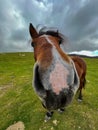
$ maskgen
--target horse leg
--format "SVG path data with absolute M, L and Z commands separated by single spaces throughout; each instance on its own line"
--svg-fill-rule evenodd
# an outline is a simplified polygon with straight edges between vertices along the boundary
M 52 118 L 50 117 L 52 117 L 54 112 L 52 111 L 48 111 L 45 116 L 45 122 L 46 122 Z
M 82 92 L 82 88 L 80 88 L 79 91 L 78 101 L 82 101 L 83 97 Z
M 78 100 L 78 101 L 82 101 L 83 100 L 82 89 L 85 87 L 86 81 L 85 77 L 83 76 L 84 77 L 83 80 L 80 81 L 79 93 Z

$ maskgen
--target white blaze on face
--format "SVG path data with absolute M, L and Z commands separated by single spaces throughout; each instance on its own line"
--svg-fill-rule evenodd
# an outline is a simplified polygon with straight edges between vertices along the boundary
M 59 94 L 62 89 L 67 88 L 68 88 L 67 79 L 67 78 L 69 74 L 68 70 L 61 64 L 58 62 L 57 61 L 57 65 L 56 63 L 54 70 L 50 73 L 50 82 L 52 86 L 53 92 L 56 92 L 54 93 Z

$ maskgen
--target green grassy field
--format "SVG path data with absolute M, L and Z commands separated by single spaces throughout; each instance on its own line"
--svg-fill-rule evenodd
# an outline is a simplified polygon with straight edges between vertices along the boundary
M 6 130 L 6 128 L 10 125 L 15 123 L 16 122 L 21 121 L 23 122 L 25 126 L 25 130 L 98 130 L 98 59 L 91 59 L 89 58 L 85 59 L 87 66 L 88 70 L 87 71 L 87 82 L 86 87 L 83 91 L 84 98 L 83 102 L 79 103 L 77 100 L 77 94 L 70 106 L 68 106 L 63 114 L 59 114 L 58 112 L 55 112 L 53 118 L 49 121 L 46 123 L 44 122 L 44 118 L 46 110 L 43 108 L 39 100 L 32 87 L 33 67 L 34 64 L 33 53 L 17 53 L 9 54 L 11 53 L 7 54 L 0 54 L 0 130 Z

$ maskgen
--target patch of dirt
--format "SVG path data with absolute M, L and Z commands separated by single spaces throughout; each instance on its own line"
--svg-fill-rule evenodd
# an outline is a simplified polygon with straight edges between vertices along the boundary
M 8 84 L 0 86 L 0 99 L 2 97 L 9 88 L 13 87 L 13 83 L 9 83 L 11 84 Z
M 6 130 L 24 130 L 25 128 L 24 123 L 20 121 L 8 127 Z
M 13 83 L 9 83 L 11 84 L 8 84 L 0 86 L 0 90 L 5 90 L 11 87 L 13 87 Z

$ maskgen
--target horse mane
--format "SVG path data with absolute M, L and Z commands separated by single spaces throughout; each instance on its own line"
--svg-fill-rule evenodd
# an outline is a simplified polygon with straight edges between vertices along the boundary
M 49 28 L 45 26 L 41 28 L 40 28 L 39 32 L 38 30 L 39 36 L 46 34 L 44 35 L 52 35 L 50 36 L 58 37 L 61 41 L 61 43 L 65 43 L 64 42 L 66 43 L 67 39 L 68 40 L 66 36 L 65 36 L 61 33 L 60 33 L 58 29 L 54 28 L 50 27 L 52 28 Z
M 60 48 L 65 52 L 68 51 L 69 47 L 70 49 L 70 43 L 68 37 L 62 34 L 57 28 L 53 27 L 48 27 L 40 24 L 36 26 L 36 30 L 37 30 L 39 36 L 41 36 L 45 34 L 46 35 L 52 35 L 50 36 L 58 37 L 60 39 L 59 44 L 60 44 Z M 32 46 L 34 45 L 32 44 L 31 44 Z

